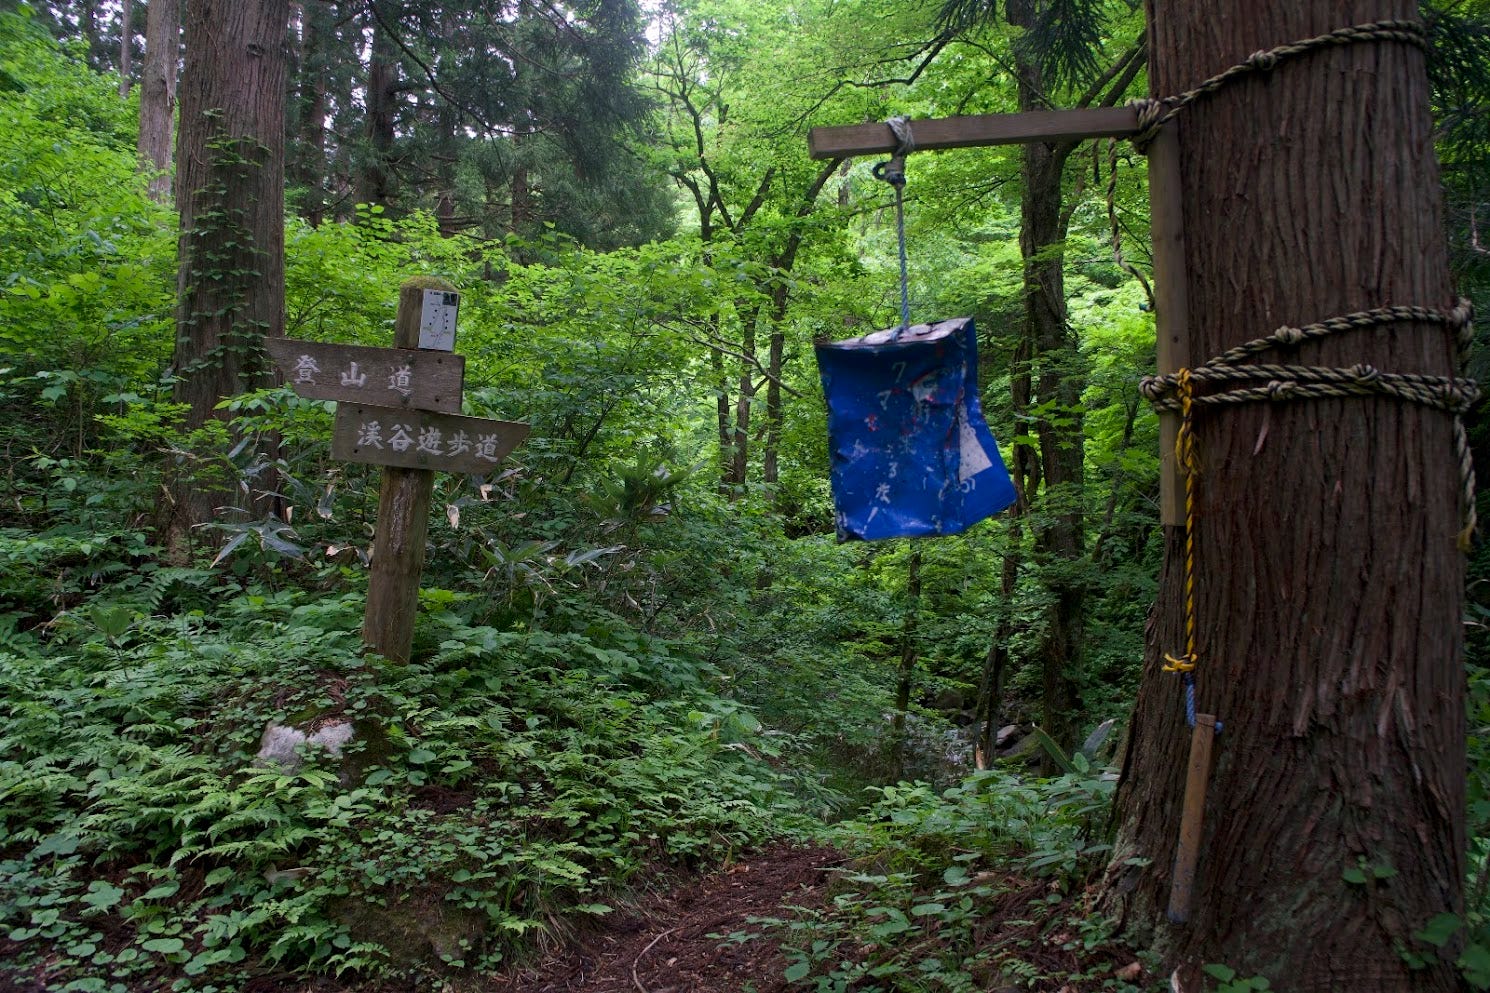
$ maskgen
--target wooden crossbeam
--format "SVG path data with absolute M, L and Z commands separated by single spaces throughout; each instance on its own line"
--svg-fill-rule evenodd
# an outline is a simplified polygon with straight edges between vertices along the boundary
M 909 126 L 916 150 L 931 150 L 1105 137 L 1128 137 L 1138 133 L 1137 112 L 1130 107 L 1116 107 L 1032 112 L 1003 115 L 975 115 L 910 121 Z M 881 122 L 854 125 L 812 128 L 809 134 L 809 151 L 813 160 L 894 151 L 900 143 L 888 124 Z

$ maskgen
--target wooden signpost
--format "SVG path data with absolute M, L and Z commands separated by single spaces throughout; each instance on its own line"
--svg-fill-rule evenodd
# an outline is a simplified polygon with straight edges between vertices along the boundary
M 287 384 L 303 397 L 338 401 L 332 452 L 336 459 L 383 466 L 362 638 L 369 649 L 396 661 L 408 662 L 411 650 L 435 471 L 478 474 L 488 472 L 527 438 L 529 425 L 460 415 L 465 359 L 453 353 L 459 296 L 454 288 L 440 280 L 412 279 L 401 286 L 396 320 L 394 348 L 338 345 L 270 338 L 265 345 Z

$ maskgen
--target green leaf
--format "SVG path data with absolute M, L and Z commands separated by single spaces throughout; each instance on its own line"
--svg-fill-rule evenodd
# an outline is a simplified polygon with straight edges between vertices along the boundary
M 1342 876 L 1346 882 L 1358 885 L 1364 885 L 1366 881 L 1366 876 L 1364 871 L 1359 867 L 1348 867 L 1343 871 Z
M 809 973 L 811 969 L 811 963 L 806 960 L 801 960 L 787 967 L 784 973 L 784 978 L 789 982 L 796 982 L 806 977 Z
M 152 888 L 143 894 L 141 899 L 148 900 L 163 899 L 174 895 L 179 891 L 180 885 L 177 880 L 169 880 Z
M 36 847 L 35 854 L 39 856 L 54 855 L 68 855 L 74 853 L 79 845 L 79 839 L 74 835 L 63 832 L 59 832 L 48 837 Z
M 164 954 L 172 954 L 184 950 L 184 943 L 180 938 L 172 937 L 164 937 L 146 940 L 142 943 L 141 947 L 148 951 Z
M 408 761 L 413 764 L 424 764 L 434 760 L 437 757 L 435 752 L 422 747 L 416 747 L 409 752 Z
M 1235 970 L 1223 964 L 1215 963 L 1203 965 L 1203 971 L 1212 977 L 1226 983 L 1234 979 L 1237 975 Z
M 1451 913 L 1441 913 L 1433 917 L 1422 930 L 1415 933 L 1414 937 L 1436 947 L 1442 948 L 1463 926 L 1463 921 L 1459 916 Z
M 123 889 L 116 887 L 104 880 L 94 880 L 90 883 L 88 892 L 82 897 L 83 902 L 99 910 L 106 910 L 119 904 L 125 893 Z
M 1474 988 L 1478 990 L 1490 989 L 1490 950 L 1478 943 L 1470 943 L 1456 961 L 1456 964 L 1463 974 L 1466 981 Z

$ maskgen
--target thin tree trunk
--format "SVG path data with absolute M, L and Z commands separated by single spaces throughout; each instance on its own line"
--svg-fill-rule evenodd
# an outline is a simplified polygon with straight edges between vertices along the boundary
M 720 455 L 720 494 L 729 494 L 731 487 L 732 460 L 731 451 L 731 415 L 730 384 L 724 352 L 717 348 L 710 348 L 711 368 L 716 397 L 716 424 Z M 712 317 L 716 336 L 718 317 Z
M 175 401 L 187 404 L 186 429 L 195 429 L 225 414 L 216 410 L 219 400 L 270 381 L 260 341 L 284 331 L 283 162 L 285 67 L 282 47 L 288 16 L 288 0 L 193 0 L 188 10 L 176 198 L 180 217 Z M 166 524 L 168 540 L 178 550 L 186 546 L 191 527 L 213 519 L 222 504 L 246 505 L 243 496 L 225 479 L 201 478 L 188 471 L 172 481 Z
M 301 214 L 312 226 L 319 226 L 325 215 L 329 169 L 326 153 L 328 102 L 328 33 L 324 6 L 316 1 L 303 4 L 300 56 L 298 138 L 295 150 L 295 180 L 304 190 Z
M 1461 990 L 1454 967 L 1412 936 L 1438 913 L 1462 914 L 1465 861 L 1465 680 L 1462 658 L 1463 557 L 1456 545 L 1460 513 L 1451 416 L 1388 398 L 1359 397 L 1203 408 L 1195 424 L 1203 464 L 1197 533 L 1198 709 L 1223 721 L 1206 803 L 1191 921 L 1181 928 L 1164 924 L 1188 749 L 1180 680 L 1159 670 L 1162 653 L 1183 651 L 1181 528 L 1169 531 L 1160 600 L 1150 624 L 1145 670 L 1115 811 L 1121 826 L 1099 906 L 1128 925 L 1157 927 L 1156 942 L 1186 990 L 1200 990 L 1199 966 L 1224 962 L 1243 976 L 1265 975 L 1282 992 Z M 1385 305 L 1448 307 L 1451 297 L 1423 51 L 1396 41 L 1375 41 L 1319 50 L 1224 87 L 1177 117 L 1192 363 L 1275 329 Z M 1352 24 L 1418 16 L 1413 0 L 1262 5 L 1246 0 L 1155 0 L 1151 83 L 1156 95 L 1176 94 L 1259 51 Z M 1403 322 L 1389 328 L 1348 333 L 1263 356 L 1262 361 L 1446 376 L 1455 374 L 1455 345 L 1439 326 Z M 1403 953 L 1410 949 L 1428 962 L 1413 970 Z
M 745 312 L 741 317 L 742 334 L 736 397 L 734 404 L 729 479 L 732 496 L 741 496 L 748 476 L 749 434 L 755 391 L 753 363 L 746 358 L 756 355 L 756 325 L 759 319 L 758 309 Z
M 1024 563 L 1024 523 L 1029 511 L 1029 501 L 1040 485 L 1037 454 L 1027 443 L 1015 439 L 1012 444 L 1013 464 L 1011 474 L 1016 499 L 1007 512 L 1006 549 L 1002 565 L 1000 590 L 1004 601 L 1003 613 L 986 655 L 975 705 L 975 724 L 978 730 L 974 744 L 974 767 L 982 770 L 991 764 L 1001 717 L 1003 687 L 1010 656 L 1008 645 L 1014 631 L 1014 601 L 1017 595 L 1019 575 Z M 1012 436 L 1017 439 L 1023 436 L 1031 400 L 1030 342 L 1027 336 L 1020 335 L 1010 360 Z
M 780 310 L 780 316 L 774 316 L 772 329 L 769 336 L 766 395 L 766 429 L 762 455 L 762 482 L 768 486 L 774 486 L 779 480 L 779 455 L 783 410 L 783 400 L 781 384 L 784 356 L 784 333 L 781 326 L 784 319 L 786 289 L 782 287 L 777 290 L 783 298 L 779 307 L 773 307 L 773 313 Z
M 140 125 L 138 151 L 142 168 L 152 170 L 148 188 L 150 197 L 158 202 L 167 202 L 171 192 L 171 141 L 176 99 L 176 81 L 179 52 L 180 15 L 179 0 L 149 0 L 146 18 L 146 49 L 141 82 Z
M 87 47 L 87 60 L 89 65 L 96 70 L 103 70 L 105 66 L 104 42 L 99 29 L 95 0 L 79 0 L 79 28 Z
M 120 76 L 119 87 L 119 96 L 127 99 L 131 85 L 133 20 L 132 0 L 121 0 L 120 39 L 119 72 Z
M 921 575 L 922 549 L 920 544 L 913 542 L 909 555 L 906 591 L 906 610 L 902 624 L 901 641 L 901 653 L 897 675 L 892 736 L 892 761 L 897 779 L 905 776 L 906 722 L 918 655 L 917 632 L 922 583 Z
M 1080 671 L 1084 621 L 1084 585 L 1073 566 L 1084 556 L 1084 438 L 1081 413 L 1082 376 L 1076 336 L 1068 324 L 1063 278 L 1066 219 L 1062 211 L 1062 190 L 1065 164 L 1075 145 L 1034 142 L 1024 144 L 1020 247 L 1024 265 L 1025 330 L 1034 367 L 1034 403 L 1041 413 L 1036 422 L 1043 487 L 1033 526 L 1035 556 L 1052 600 L 1038 653 L 1042 672 L 1042 728 L 1067 749 L 1075 745 L 1076 675 Z M 1043 109 L 1041 71 L 1027 55 L 1016 57 L 1020 110 Z M 1029 0 L 1009 4 L 1009 22 L 1027 29 L 1034 25 L 1035 11 Z

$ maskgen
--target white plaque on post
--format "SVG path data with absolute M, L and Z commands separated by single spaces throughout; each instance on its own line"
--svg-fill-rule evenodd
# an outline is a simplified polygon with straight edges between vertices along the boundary
M 433 289 L 426 289 L 423 293 L 422 309 L 419 329 L 418 348 L 427 350 L 454 351 L 459 294 L 452 291 Z

